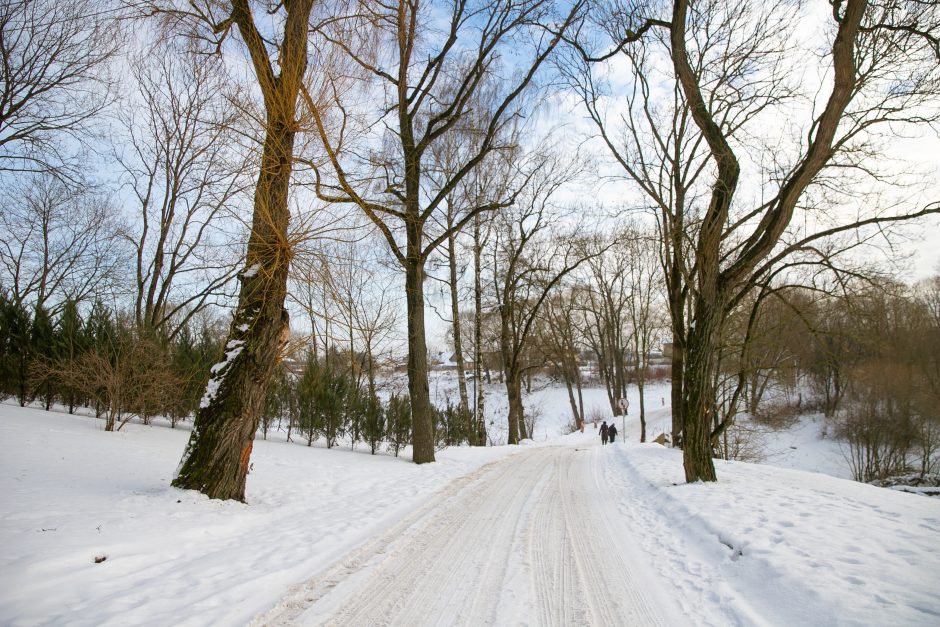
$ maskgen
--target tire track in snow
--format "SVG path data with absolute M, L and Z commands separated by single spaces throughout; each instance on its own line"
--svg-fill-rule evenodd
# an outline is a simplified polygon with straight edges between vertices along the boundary
M 540 576 L 544 579 L 547 573 L 562 573 L 560 580 L 543 579 L 541 583 L 547 597 L 560 588 L 565 593 L 554 601 L 553 610 L 542 617 L 542 624 L 565 625 L 654 625 L 663 624 L 655 609 L 642 592 L 648 582 L 639 580 L 611 538 L 625 534 L 623 526 L 614 524 L 621 519 L 610 514 L 610 495 L 598 472 L 598 460 L 607 451 L 596 446 L 585 449 L 562 449 L 556 459 L 555 481 L 557 485 L 551 500 L 557 514 L 542 516 L 543 524 L 555 527 L 552 535 L 565 537 L 565 541 L 545 548 L 545 554 L 557 562 L 554 568 L 543 570 Z
M 653 625 L 661 623 L 651 603 L 647 602 L 621 555 L 602 539 L 612 532 L 606 508 L 598 508 L 605 497 L 596 462 L 597 449 L 579 450 L 566 447 L 540 447 L 520 452 L 455 481 L 402 522 L 352 552 L 320 576 L 297 587 L 273 609 L 253 622 L 265 625 L 459 625 L 532 624 L 545 625 Z

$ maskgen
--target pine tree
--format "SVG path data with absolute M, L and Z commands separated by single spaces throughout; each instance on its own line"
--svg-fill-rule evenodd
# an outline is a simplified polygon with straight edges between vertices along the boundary
M 389 400 L 386 412 L 389 446 L 397 458 L 401 449 L 411 443 L 412 427 L 412 415 L 410 399 L 408 395 L 392 395 Z
M 99 300 L 96 300 L 84 326 L 84 335 L 88 350 L 97 352 L 101 355 L 106 355 L 112 358 L 116 356 L 116 344 L 118 340 L 118 334 L 114 318 L 109 308 Z M 105 395 L 100 390 L 90 396 L 94 398 L 96 418 L 100 418 L 105 408 Z
M 66 368 L 88 349 L 88 342 L 83 323 L 78 310 L 78 303 L 69 297 L 64 305 L 56 325 L 56 360 L 58 369 Z M 67 406 L 70 414 L 74 413 L 74 409 L 82 400 L 77 390 L 60 379 L 57 383 L 62 400 Z
M 362 438 L 370 446 L 371 454 L 375 455 L 379 445 L 385 435 L 386 424 L 385 423 L 385 411 L 377 396 L 368 394 L 362 394 L 360 398 L 358 405 L 361 417 L 360 425 Z
M 328 360 L 322 365 L 309 353 L 304 374 L 300 381 L 298 391 L 300 406 L 300 428 L 306 432 L 309 447 L 319 434 L 326 439 L 327 448 L 332 448 L 348 429 L 349 402 L 352 397 L 353 385 L 346 374 L 333 367 Z
M 462 444 L 468 440 L 467 427 L 470 423 L 469 410 L 463 410 L 460 404 L 448 402 L 444 409 L 435 409 L 436 418 L 435 425 L 435 440 L 438 446 L 453 446 Z
M 271 426 L 276 422 L 280 423 L 283 418 L 287 416 L 289 407 L 291 382 L 289 373 L 282 363 L 280 364 L 276 374 L 268 388 L 264 407 L 262 411 L 260 422 L 262 437 L 266 440 Z
M 28 365 L 30 382 L 32 387 L 32 396 L 41 399 L 45 410 L 49 410 L 56 397 L 56 381 L 52 373 L 52 365 L 56 359 L 57 340 L 56 333 L 51 317 L 46 307 L 38 307 L 35 312 L 30 329 L 29 341 L 31 350 L 31 357 Z
M 315 403 L 315 393 L 316 379 L 318 375 L 317 360 L 312 352 L 308 352 L 305 361 L 304 372 L 296 386 L 298 408 L 297 425 L 300 432 L 306 436 L 307 446 L 311 446 L 317 435 L 317 409 Z
M 15 365 L 14 326 L 15 322 L 14 315 L 14 304 L 5 291 L 0 293 L 0 400 L 4 400 L 15 393 L 15 389 L 13 383 L 15 379 Z
M 1 323 L 5 346 L 4 350 L 1 381 L 3 381 L 4 395 L 10 395 L 15 396 L 21 407 L 32 401 L 28 372 L 31 356 L 31 348 L 30 337 L 31 321 L 25 308 L 11 299 L 4 298 Z
M 197 334 L 190 325 L 184 326 L 177 335 L 172 347 L 172 368 L 174 373 L 183 383 L 177 400 L 168 407 L 172 428 L 198 409 L 209 378 L 212 365 L 218 362 L 222 353 L 222 340 L 204 323 Z

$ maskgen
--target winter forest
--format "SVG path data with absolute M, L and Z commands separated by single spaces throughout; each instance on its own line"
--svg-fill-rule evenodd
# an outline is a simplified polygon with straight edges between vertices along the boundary
M 762 461 L 774 439 L 808 419 L 840 450 L 846 476 L 862 483 L 940 486 L 940 121 L 940 4 L 922 0 L 690 0 L 284 1 L 216 0 L 0 0 L 0 396 L 3 411 L 32 406 L 36 425 L 53 413 L 92 417 L 100 438 L 178 430 L 186 442 L 165 469 L 177 496 L 191 489 L 214 500 L 250 503 L 258 443 L 277 438 L 265 461 L 342 448 L 397 464 L 390 477 L 433 462 L 436 489 L 458 474 L 450 456 L 538 441 L 539 422 L 560 417 L 559 434 L 594 443 L 602 420 L 620 425 L 622 447 L 655 442 L 669 451 L 668 463 L 634 473 L 678 472 L 672 484 L 722 485 L 725 474 L 764 485 L 735 463 Z M 535 624 L 622 624 L 625 615 L 552 606 Z M 207 613 L 207 622 L 242 623 L 281 598 L 275 594 L 235 617 Z M 743 609 L 739 615 L 704 614 L 700 624 L 754 624 Z M 370 624 L 369 615 L 341 609 L 344 624 Z M 285 587 L 323 570 L 320 564 L 283 581 Z M 29 622 L 0 601 L 0 616 Z M 767 624 L 794 624 L 795 615 L 779 615 Z M 551 408 L 532 401 L 554 389 Z M 721 536 L 721 545 L 743 552 L 740 542 Z M 473 604 L 465 616 L 490 624 Z M 927 609 L 909 624 L 931 623 Z

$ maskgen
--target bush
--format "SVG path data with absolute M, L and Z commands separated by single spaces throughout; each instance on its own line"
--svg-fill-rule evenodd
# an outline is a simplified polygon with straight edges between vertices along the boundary
M 775 430 L 785 430 L 794 426 L 799 420 L 799 410 L 795 407 L 781 403 L 767 403 L 760 407 L 757 413 L 752 416 L 754 422 L 768 427 Z
M 153 416 L 162 413 L 171 413 L 170 403 L 179 398 L 178 392 L 182 384 L 180 379 L 174 372 L 167 352 L 156 341 L 143 337 L 122 338 L 111 350 L 93 348 L 74 359 L 60 361 L 55 368 L 55 376 L 69 387 L 94 400 L 105 409 L 105 431 L 120 430 L 133 416 L 138 416 L 144 424 L 149 424 Z
M 836 415 L 836 436 L 846 441 L 847 449 L 844 453 L 856 481 L 867 482 L 905 473 L 909 470 L 908 457 L 916 443 L 918 434 L 910 378 L 903 368 L 894 367 L 890 364 L 881 363 L 859 368 L 854 379 L 855 384 L 842 409 Z
M 453 404 L 448 401 L 447 405 L 442 409 L 435 408 L 435 441 L 439 447 L 460 445 L 469 441 L 471 416 L 470 412 L 461 410 L 458 404 Z

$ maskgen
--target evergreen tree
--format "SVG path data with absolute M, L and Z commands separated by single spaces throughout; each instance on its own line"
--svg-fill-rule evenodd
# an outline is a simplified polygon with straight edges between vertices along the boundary
M 49 410 L 56 397 L 56 380 L 52 373 L 52 364 L 56 361 L 58 340 L 51 316 L 45 307 L 38 307 L 35 312 L 30 329 L 30 340 L 31 357 L 28 365 L 33 397 L 41 398 L 45 411 Z
M 358 403 L 361 419 L 360 423 L 361 429 L 361 435 L 364 441 L 369 444 L 372 454 L 375 455 L 379 444 L 385 436 L 385 411 L 377 396 L 368 394 L 362 394 Z
M 411 443 L 412 427 L 412 416 L 410 399 L 408 395 L 392 395 L 387 405 L 386 414 L 389 446 L 397 458 L 401 449 Z
M 87 350 L 94 351 L 101 355 L 106 355 L 116 358 L 117 329 L 115 320 L 110 309 L 99 300 L 96 300 L 85 323 L 84 334 L 87 345 Z M 103 390 L 96 390 L 89 395 L 94 399 L 96 418 L 101 416 L 108 401 Z M 93 391 L 86 390 L 86 394 Z
M 307 438 L 307 446 L 311 446 L 317 435 L 317 409 L 315 405 L 315 395 L 316 377 L 318 373 L 317 361 L 312 352 L 307 353 L 303 375 L 297 383 L 296 390 L 298 407 L 297 424 L 299 431 Z
M 265 402 L 260 421 L 262 436 L 265 440 L 272 424 L 276 422 L 280 424 L 281 420 L 288 416 L 292 383 L 289 373 L 282 363 L 278 367 L 277 371 L 267 391 Z
M 0 295 L 0 400 L 4 400 L 15 393 L 13 383 L 15 378 L 14 337 L 14 318 L 13 303 L 4 290 Z
M 306 433 L 309 447 L 319 434 L 326 438 L 327 448 L 335 446 L 338 439 L 344 435 L 348 429 L 349 401 L 352 396 L 353 385 L 345 374 L 332 366 L 327 362 L 321 364 L 308 353 L 305 371 L 298 385 L 298 391 L 300 428 Z
M 0 333 L 4 338 L 4 342 L 2 371 L 0 379 L 2 383 L 4 396 L 15 396 L 21 407 L 32 401 L 29 377 L 29 368 L 31 357 L 31 322 L 28 313 L 24 307 L 10 299 L 4 298 L 2 314 L 0 325 L 4 330 Z
M 193 375 L 199 361 L 199 357 L 196 345 L 196 340 L 189 324 L 182 327 L 176 337 L 173 348 L 172 369 L 184 384 L 177 402 L 171 404 L 169 414 L 172 429 L 181 421 L 184 420 L 193 405 L 193 395 L 200 393 L 193 390 Z
M 4 400 L 9 397 L 10 393 L 7 388 L 11 379 L 11 374 L 12 370 L 10 366 L 11 353 L 10 346 L 10 335 L 7 320 L 10 302 L 5 291 L 0 291 L 0 400 Z
M 212 366 L 220 359 L 222 340 L 208 325 L 203 324 L 197 335 L 189 324 L 184 326 L 177 335 L 173 347 L 173 369 L 175 374 L 183 383 L 179 400 L 170 407 L 171 428 L 194 412 L 198 408 L 207 384 Z
M 66 368 L 88 349 L 88 343 L 82 319 L 78 310 L 78 303 L 69 297 L 64 305 L 56 325 L 56 357 L 58 369 Z M 67 406 L 70 414 L 74 413 L 75 407 L 83 400 L 78 392 L 74 387 L 70 386 L 60 378 L 57 382 L 62 400 Z
M 456 446 L 468 441 L 467 427 L 470 423 L 469 411 L 463 410 L 459 404 L 455 404 L 448 401 L 447 405 L 442 409 L 435 409 L 435 440 L 438 446 Z

